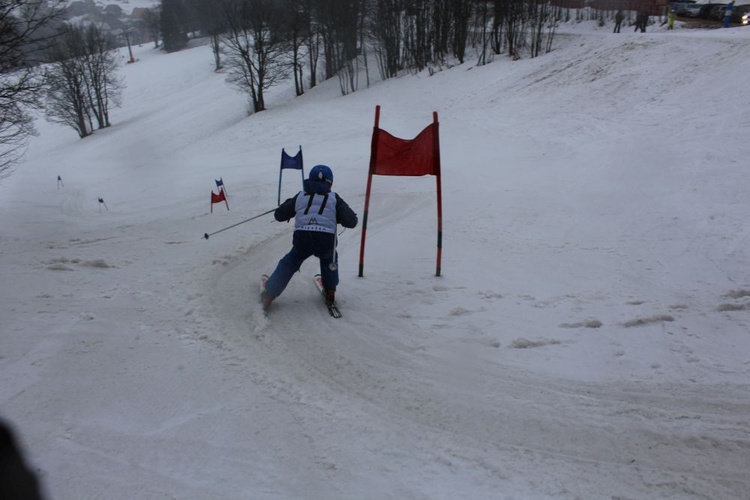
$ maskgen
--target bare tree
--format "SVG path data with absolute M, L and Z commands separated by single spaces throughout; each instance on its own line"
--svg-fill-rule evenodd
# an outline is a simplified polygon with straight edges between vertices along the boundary
M 288 40 L 289 45 L 289 49 L 292 55 L 291 67 L 294 78 L 295 92 L 297 96 L 304 94 L 304 87 L 303 76 L 305 64 L 304 60 L 305 58 L 304 48 L 308 40 L 312 22 L 311 17 L 310 4 L 310 0 L 284 0 L 284 6 L 283 15 L 287 22 L 283 26 L 286 32 L 282 35 Z
M 359 60 L 360 48 L 358 44 L 361 38 L 360 34 L 363 29 L 363 17 L 364 6 L 362 0 L 348 0 L 344 2 L 339 2 L 333 27 L 334 41 L 332 45 L 333 53 L 333 63 L 336 68 L 342 94 L 345 95 L 358 89 Z
M 214 58 L 214 70 L 219 72 L 222 68 L 221 59 L 221 50 L 220 35 L 225 31 L 226 27 L 223 4 L 225 0 L 190 0 L 189 4 L 195 17 L 195 23 L 202 33 L 209 36 L 210 44 Z
M 446 57 L 449 53 L 449 42 L 452 25 L 452 0 L 433 0 L 432 24 L 434 32 L 434 41 L 433 46 L 436 62 L 444 62 Z
M 369 60 L 367 47 L 368 35 L 368 20 L 372 7 L 372 3 L 366 0 L 362 0 L 357 29 L 358 31 L 358 36 L 359 56 L 361 56 L 357 59 L 362 61 L 366 78 L 366 84 L 369 89 L 370 83 L 369 67 L 368 60 Z
M 402 50 L 403 41 L 402 36 L 402 14 L 404 7 L 404 0 L 377 0 L 373 14 L 371 31 L 375 44 L 375 52 L 380 73 L 383 79 L 392 78 L 398 75 L 399 70 L 403 69 Z
M 150 8 L 145 12 L 143 20 L 147 31 L 151 39 L 154 43 L 154 47 L 158 49 L 161 31 L 161 10 L 159 6 Z
M 416 71 L 420 71 L 426 68 L 428 64 L 432 62 L 432 46 L 433 41 L 432 26 L 432 14 L 433 6 L 431 0 L 412 0 L 406 9 L 406 15 L 404 27 L 404 45 L 405 63 Z
M 171 53 L 180 50 L 186 46 L 188 42 L 188 37 L 189 11 L 185 6 L 183 0 L 162 0 L 160 18 L 161 35 L 164 50 Z
M 113 45 L 96 26 L 91 25 L 85 28 L 71 26 L 66 29 L 59 42 L 50 52 L 53 62 L 49 64 L 45 74 L 47 105 L 45 111 L 48 120 L 70 126 L 76 130 L 81 138 L 87 137 L 96 129 L 110 127 L 109 112 L 110 107 L 119 106 L 123 84 L 116 74 L 117 61 L 112 50 Z
M 541 53 L 543 43 L 547 48 L 550 44 L 545 42 L 545 38 L 552 36 L 552 29 L 548 30 L 545 37 L 545 28 L 549 26 L 552 19 L 552 6 L 548 3 L 543 3 L 529 2 L 528 7 L 528 16 L 530 36 L 531 37 L 530 44 L 531 58 L 536 57 Z
M 89 111 L 83 63 L 81 59 L 84 54 L 84 47 L 83 38 L 78 28 L 69 28 L 61 38 L 60 43 L 56 44 L 50 51 L 50 56 L 55 61 L 47 67 L 45 74 L 46 100 L 45 115 L 49 121 L 69 126 L 75 129 L 80 138 L 85 138 L 93 132 L 93 125 Z
M 471 16 L 471 4 L 470 0 L 454 0 L 452 7 L 452 37 L 451 42 L 453 55 L 458 59 L 460 63 L 464 62 L 467 40 L 469 23 Z
M 314 88 L 317 84 L 317 74 L 322 40 L 321 34 L 314 20 L 314 10 L 313 0 L 300 0 L 303 7 L 305 14 L 303 18 L 305 22 L 304 30 L 302 35 L 307 49 L 309 72 L 309 87 Z
M 279 34 L 283 31 L 278 27 L 282 20 L 281 12 L 274 0 L 232 0 L 226 5 L 225 14 L 228 29 L 221 37 L 227 57 L 228 76 L 227 81 L 249 97 L 251 106 L 250 112 L 258 112 L 266 109 L 265 104 L 264 91 L 287 77 L 289 70 L 288 55 L 284 38 Z
M 475 22 L 472 32 L 472 45 L 477 47 L 478 59 L 477 65 L 482 66 L 488 63 L 492 60 L 492 54 L 490 50 L 490 43 L 491 39 L 490 34 L 490 6 L 488 2 L 479 2 L 477 5 L 474 18 Z
M 33 124 L 32 110 L 40 108 L 41 104 L 39 97 L 42 81 L 39 77 L 37 64 L 54 35 L 54 25 L 59 22 L 61 10 L 65 2 L 61 0 L 42 2 L 34 0 L 2 0 L 0 4 L 0 179 L 9 175 L 25 151 L 28 138 L 36 133 Z
M 524 27 L 526 19 L 526 13 L 525 4 L 527 0 L 500 0 L 499 2 L 496 0 L 496 14 L 502 17 L 505 30 L 504 36 L 509 56 L 517 60 L 520 56 L 519 51 L 520 47 L 524 45 L 525 38 Z
M 116 72 L 118 65 L 114 52 L 115 44 L 111 38 L 106 37 L 102 30 L 93 25 L 86 28 L 84 32 L 85 50 L 84 63 L 89 106 L 97 122 L 97 128 L 102 129 L 110 126 L 109 111 L 111 107 L 120 107 L 123 84 Z

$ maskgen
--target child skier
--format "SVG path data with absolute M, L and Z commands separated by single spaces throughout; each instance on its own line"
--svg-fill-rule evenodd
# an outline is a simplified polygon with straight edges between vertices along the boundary
M 339 281 L 336 247 L 336 237 L 337 223 L 349 229 L 356 227 L 358 220 L 356 213 L 331 188 L 333 181 L 333 173 L 327 165 L 316 165 L 309 171 L 309 178 L 303 181 L 303 191 L 283 202 L 274 212 L 274 216 L 277 221 L 287 221 L 295 217 L 295 229 L 293 235 L 293 246 L 290 252 L 280 260 L 273 274 L 268 278 L 265 288 L 261 294 L 261 301 L 264 309 L 268 308 L 273 300 L 283 292 L 293 275 L 307 258 L 314 255 L 320 260 L 320 269 L 326 302 L 333 305 L 335 298 L 335 291 Z

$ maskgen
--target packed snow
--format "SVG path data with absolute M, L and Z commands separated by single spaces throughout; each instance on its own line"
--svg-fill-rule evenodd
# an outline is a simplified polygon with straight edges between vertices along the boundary
M 1 265 L 0 417 L 11 423 L 49 499 L 662 499 L 742 499 L 750 493 L 750 186 L 747 95 L 750 28 L 697 30 L 650 27 L 648 33 L 615 33 L 592 22 L 560 28 L 551 54 L 513 61 L 501 56 L 486 66 L 466 64 L 378 82 L 342 97 L 336 78 L 295 99 L 289 83 L 271 90 L 266 111 L 248 116 L 245 100 L 216 72 L 208 45 L 168 55 L 145 45 L 119 70 L 127 85 L 123 107 L 112 111 L 113 126 L 81 141 L 73 130 L 41 120 L 24 161 L 0 186 L 0 259 Z M 329 164 L 335 173 L 334 188 L 360 216 L 360 226 L 339 234 L 341 319 L 330 318 L 312 281 L 318 263 L 309 259 L 265 317 L 258 302 L 259 281 L 291 247 L 292 226 L 267 216 L 238 224 L 276 206 L 281 149 L 293 154 L 302 146 L 306 173 L 315 164 Z M 380 127 L 398 137 L 412 138 L 439 114 L 441 144 L 444 229 L 441 276 L 436 277 L 436 178 L 374 177 L 362 278 L 357 277 L 371 137 L 376 104 L 381 106 Z M 216 178 L 224 180 L 229 206 L 209 204 Z M 284 171 L 282 199 L 300 189 L 300 174 Z

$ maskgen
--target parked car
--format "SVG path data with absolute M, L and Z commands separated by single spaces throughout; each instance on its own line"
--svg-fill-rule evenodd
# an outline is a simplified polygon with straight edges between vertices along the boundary
M 707 19 L 721 21 L 724 19 L 727 6 L 726 4 L 712 4 L 712 7 L 708 10 Z
M 750 24 L 750 5 L 740 5 L 733 8 L 730 21 L 732 23 L 739 24 L 745 26 Z
M 673 12 L 679 17 L 685 17 L 684 12 L 685 7 L 695 2 L 669 2 L 669 10 Z
M 707 3 L 702 6 L 700 11 L 698 11 L 698 17 L 702 19 L 711 19 L 711 14 L 715 8 L 720 7 L 726 7 L 727 4 L 723 3 Z
M 698 15 L 704 4 L 693 3 L 695 4 L 688 4 L 683 7 L 682 10 L 677 12 L 677 15 L 683 17 L 694 18 L 698 17 Z

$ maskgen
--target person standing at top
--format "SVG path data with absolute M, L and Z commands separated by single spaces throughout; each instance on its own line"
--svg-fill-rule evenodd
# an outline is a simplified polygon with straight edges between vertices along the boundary
M 615 15 L 615 25 L 613 33 L 620 33 L 621 24 L 624 18 L 624 16 L 621 10 L 618 10 Z
M 337 242 L 336 233 L 338 223 L 347 228 L 355 228 L 359 220 L 356 214 L 341 197 L 331 190 L 333 179 L 332 169 L 325 165 L 316 165 L 310 170 L 309 177 L 303 183 L 303 189 L 293 197 L 286 200 L 275 210 L 274 216 L 277 221 L 288 221 L 294 217 L 295 223 L 292 249 L 279 262 L 275 270 L 268 279 L 261 295 L 262 306 L 265 310 L 285 289 L 295 272 L 299 270 L 303 262 L 312 255 L 320 260 L 320 269 L 326 303 L 333 304 L 335 300 L 335 293 L 339 280 L 336 246 Z
M 644 33 L 646 32 L 646 28 L 648 21 L 648 17 L 649 17 L 648 13 L 644 11 L 637 12 L 635 27 L 635 33 L 640 29 L 641 32 Z
M 726 6 L 724 13 L 725 13 L 723 21 L 723 27 L 727 29 L 730 25 L 734 4 L 734 0 L 731 0 Z

